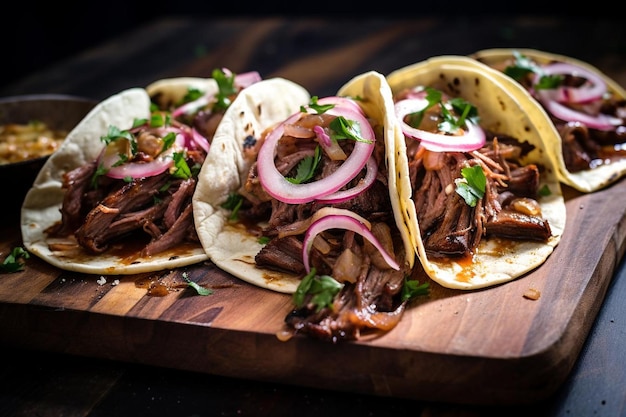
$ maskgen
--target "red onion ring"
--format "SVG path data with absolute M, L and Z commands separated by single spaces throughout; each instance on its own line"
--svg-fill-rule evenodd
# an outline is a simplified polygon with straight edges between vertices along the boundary
M 400 267 L 393 257 L 386 252 L 382 245 L 357 214 L 346 210 L 349 214 L 333 214 L 325 216 L 312 223 L 305 234 L 303 242 L 302 258 L 307 274 L 310 273 L 309 255 L 315 238 L 319 233 L 329 229 L 347 229 L 359 234 L 371 242 L 374 247 L 380 252 L 383 258 L 392 269 L 399 270 Z
M 300 204 L 310 202 L 329 195 L 339 190 L 359 174 L 365 166 L 373 151 L 376 139 L 373 129 L 363 114 L 355 111 L 348 107 L 338 106 L 325 113 L 337 116 L 342 116 L 359 124 L 361 128 L 361 137 L 369 142 L 357 141 L 352 152 L 339 168 L 327 177 L 310 183 L 294 184 L 290 182 L 277 170 L 274 160 L 277 146 L 280 139 L 283 135 L 285 124 L 293 124 L 302 116 L 301 112 L 296 113 L 280 124 L 267 135 L 258 153 L 257 162 L 258 176 L 262 186 L 273 198 L 291 204 Z
M 440 152 L 468 152 L 479 149 L 486 143 L 486 137 L 482 128 L 468 120 L 465 123 L 467 130 L 461 135 L 450 135 L 428 132 L 408 125 L 403 119 L 408 115 L 423 110 L 429 104 L 425 98 L 412 98 L 398 101 L 394 107 L 396 116 L 401 125 L 401 129 L 405 135 L 420 140 L 423 147 L 431 151 Z
M 363 110 L 353 99 L 345 97 L 339 96 L 330 96 L 322 98 L 317 100 L 317 104 L 322 105 L 332 104 L 336 106 L 340 106 L 350 108 L 355 111 L 363 115 L 365 115 Z
M 622 119 L 610 116 L 605 114 L 591 115 L 574 110 L 559 103 L 553 100 L 541 100 L 541 101 L 548 111 L 556 117 L 562 120 L 583 123 L 589 127 L 599 130 L 606 131 L 612 130 L 623 124 Z
M 193 128 L 191 130 L 191 138 L 193 143 L 201 148 L 207 153 L 209 152 L 210 144 L 208 139 L 197 131 L 197 129 Z
M 564 103 L 585 103 L 601 99 L 607 90 L 605 81 L 597 74 L 589 70 L 574 64 L 566 63 L 556 63 L 540 67 L 543 72 L 535 74 L 533 82 L 535 86 L 543 75 L 562 75 L 562 74 L 585 78 L 589 82 L 579 87 L 565 86 L 560 86 L 554 89 L 548 89 L 536 90 L 536 93 L 542 95 L 542 97 Z
M 365 176 L 356 186 L 349 189 L 336 192 L 323 197 L 318 198 L 319 202 L 331 204 L 344 202 L 365 191 L 374 183 L 378 172 L 378 166 L 374 158 L 370 156 L 366 164 L 367 172 Z
M 167 150 L 158 155 L 152 162 L 129 162 L 116 166 L 112 166 L 119 161 L 119 156 L 117 153 L 107 152 L 106 146 L 102 151 L 99 162 L 107 171 L 106 176 L 117 179 L 123 179 L 128 177 L 133 178 L 140 178 L 158 175 L 164 172 L 174 164 L 173 157 L 174 152 L 179 151 L 183 148 L 184 140 L 183 134 L 179 132 L 176 137 L 175 144 Z

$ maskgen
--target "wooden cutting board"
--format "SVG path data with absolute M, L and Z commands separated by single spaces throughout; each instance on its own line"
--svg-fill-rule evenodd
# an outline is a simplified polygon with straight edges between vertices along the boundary
M 621 181 L 606 189 L 592 194 L 580 194 L 566 187 L 567 222 L 562 240 L 545 264 L 535 271 L 510 283 L 478 291 L 449 290 L 432 283 L 430 297 L 412 304 L 397 327 L 381 337 L 356 342 L 328 343 L 300 335 L 284 342 L 277 337 L 292 306 L 290 296 L 254 287 L 223 272 L 209 262 L 178 270 L 134 276 L 104 277 L 61 271 L 31 256 L 24 272 L 0 275 L 0 342 L 16 346 L 76 354 L 235 377 L 402 398 L 475 404 L 524 404 L 548 397 L 563 382 L 576 360 L 604 298 L 609 283 L 625 249 L 626 181 Z M 199 296 L 190 288 L 172 288 L 171 283 L 182 282 L 183 271 L 193 280 L 214 290 L 213 296 Z M 17 228 L 4 227 L 0 249 L 3 257 L 22 241 Z M 528 289 L 539 290 L 540 298 L 534 301 L 523 296 Z M 150 290 L 148 283 L 161 283 Z

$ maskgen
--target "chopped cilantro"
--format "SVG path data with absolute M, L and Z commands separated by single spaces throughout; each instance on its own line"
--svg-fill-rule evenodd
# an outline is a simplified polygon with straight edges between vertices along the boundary
M 313 96 L 308 106 L 310 108 L 314 110 L 319 114 L 325 113 L 327 111 L 333 108 L 334 108 L 334 104 L 319 105 L 317 102 L 318 102 L 318 96 Z M 306 108 L 303 106 L 301 106 L 301 112 L 305 112 L 306 114 Z
M 194 289 L 195 289 L 198 294 L 198 295 L 205 296 L 212 295 L 213 291 L 210 289 L 201 286 L 195 282 L 190 280 L 188 276 L 187 272 L 183 272 L 182 276 L 184 280 L 188 283 L 188 286 Z
M 316 312 L 318 312 L 323 308 L 328 307 L 332 307 L 332 303 L 335 296 L 344 286 L 329 275 L 316 276 L 316 269 L 312 268 L 310 273 L 304 277 L 293 295 L 293 299 L 294 303 L 298 308 L 303 306 L 307 294 L 313 295 L 310 302 L 316 307 Z
M 173 156 L 175 167 L 174 171 L 172 172 L 172 176 L 183 179 L 187 179 L 191 177 L 191 171 L 186 161 L 184 152 L 174 152 Z
M 243 198 L 241 195 L 233 193 L 228 196 L 226 201 L 220 205 L 221 207 L 227 210 L 231 210 L 231 213 L 229 217 L 229 221 L 238 221 L 238 212 L 243 202 Z
M 24 261 L 30 258 L 30 254 L 26 250 L 21 247 L 15 247 L 0 265 L 0 271 L 8 273 L 18 272 L 24 270 Z
M 514 64 L 505 68 L 504 73 L 519 82 L 523 81 L 524 78 L 530 74 L 535 74 L 539 76 L 539 80 L 533 87 L 539 90 L 544 89 L 554 89 L 558 87 L 563 83 L 564 77 L 558 74 L 548 75 L 544 73 L 540 66 L 531 59 L 522 54 L 518 51 L 514 51 Z
M 472 207 L 475 207 L 479 199 L 483 198 L 486 188 L 486 178 L 481 166 L 479 165 L 475 165 L 471 167 L 466 167 L 461 170 L 462 178 L 455 179 L 456 188 L 456 192 L 465 200 L 466 204 Z
M 360 142 L 370 143 L 372 142 L 361 137 L 360 125 L 354 121 L 349 120 L 342 116 L 338 116 L 331 121 L 329 125 L 331 132 L 330 136 L 331 140 L 336 140 L 351 139 Z
M 427 110 L 438 105 L 440 106 L 440 115 L 443 121 L 439 123 L 438 128 L 441 132 L 453 134 L 463 127 L 468 119 L 477 125 L 479 121 L 477 108 L 462 98 L 459 97 L 450 99 L 447 103 L 455 113 L 451 111 L 443 100 L 443 92 L 428 86 L 425 90 L 426 94 L 425 98 L 427 102 L 424 108 L 409 115 L 408 123 L 412 126 L 419 127 Z
M 410 300 L 419 296 L 424 296 L 429 295 L 430 288 L 429 287 L 429 283 L 425 282 L 421 284 L 416 280 L 409 280 L 405 277 L 401 293 L 401 297 L 402 301 L 406 301 Z
M 212 73 L 212 78 L 217 82 L 218 88 L 218 92 L 216 95 L 216 101 L 214 105 L 214 110 L 226 110 L 230 106 L 231 102 L 230 97 L 236 94 L 237 90 L 234 84 L 235 74 L 232 74 L 228 77 L 225 72 L 219 69 L 215 69 Z
M 321 151 L 318 145 L 315 150 L 314 156 L 308 156 L 302 159 L 297 166 L 297 170 L 296 177 L 287 177 L 286 179 L 290 182 L 294 184 L 301 184 L 313 178 L 316 169 L 321 159 Z

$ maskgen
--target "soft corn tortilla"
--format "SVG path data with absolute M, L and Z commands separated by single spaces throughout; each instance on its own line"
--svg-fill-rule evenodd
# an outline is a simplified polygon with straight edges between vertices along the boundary
M 412 200 L 412 191 L 409 177 L 406 144 L 401 128 L 397 127 L 394 153 L 397 159 L 398 189 L 402 212 L 407 226 L 404 230 L 410 235 L 418 257 L 429 277 L 444 287 L 465 290 L 473 290 L 507 282 L 519 277 L 543 264 L 559 242 L 565 226 L 565 205 L 556 170 L 541 136 L 551 128 L 546 114 L 538 111 L 539 105 L 526 94 L 511 94 L 506 77 L 494 70 L 469 58 L 460 56 L 439 56 L 399 69 L 389 74 L 387 79 L 394 95 L 405 89 L 420 85 L 434 87 L 453 97 L 461 97 L 478 107 L 481 124 L 486 129 L 511 136 L 534 145 L 535 149 L 527 155 L 525 163 L 535 162 L 545 167 L 541 181 L 550 188 L 552 194 L 539 200 L 543 216 L 549 221 L 552 232 L 552 236 L 547 243 L 512 241 L 504 247 L 495 247 L 494 241 L 482 240 L 471 264 L 431 259 L 427 257 L 421 236 L 415 207 Z
M 267 89 L 268 97 L 257 96 L 247 104 L 242 121 L 249 117 L 252 121 L 248 123 L 234 123 L 226 125 L 222 135 L 214 139 L 214 143 L 200 174 L 201 180 L 194 198 L 194 213 L 198 232 L 210 258 L 217 266 L 247 282 L 266 289 L 284 293 L 293 293 L 297 289 L 301 277 L 285 273 L 259 268 L 255 265 L 255 256 L 262 247 L 255 237 L 246 232 L 242 225 L 229 223 L 227 218 L 230 213 L 219 206 L 226 201 L 229 194 L 238 190 L 246 179 L 250 164 L 245 162 L 242 155 L 243 140 L 250 134 L 257 138 L 262 131 L 257 124 L 259 109 L 262 115 L 267 113 L 267 106 L 280 106 L 284 113 L 284 119 L 297 112 L 300 106 L 309 104 L 310 98 L 306 93 L 278 95 Z M 359 97 L 363 99 L 360 103 L 367 115 L 384 124 L 385 128 L 384 137 L 391 139 L 395 128 L 391 118 L 393 106 L 391 92 L 382 74 L 370 72 L 355 77 L 339 90 L 338 95 Z M 387 160 L 390 166 L 389 178 L 390 194 L 395 212 L 401 208 L 395 189 L 395 158 L 391 152 L 392 148 L 387 147 Z M 407 234 L 405 243 L 408 258 L 412 264 L 415 256 Z M 401 221 L 401 215 L 395 218 Z
M 582 192 L 592 192 L 606 187 L 626 175 L 626 158 L 614 161 L 609 164 L 604 164 L 592 169 L 576 172 L 570 172 L 565 164 L 562 152 L 562 140 L 557 130 L 551 123 L 552 131 L 545 136 L 549 152 L 556 161 L 560 181 Z M 616 82 L 603 73 L 597 68 L 587 63 L 571 57 L 530 49 L 518 49 L 496 48 L 479 51 L 471 55 L 471 57 L 493 68 L 497 68 L 507 60 L 511 59 L 516 51 L 540 64 L 546 64 L 554 62 L 572 63 L 595 73 L 605 81 L 608 90 L 619 98 L 626 99 L 626 91 Z M 518 85 L 516 81 L 510 78 L 511 82 Z

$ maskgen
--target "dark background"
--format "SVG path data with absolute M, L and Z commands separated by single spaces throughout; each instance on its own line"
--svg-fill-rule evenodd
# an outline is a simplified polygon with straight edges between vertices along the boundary
M 1 86 L 31 75 L 39 68 L 49 65 L 123 34 L 160 17 L 191 16 L 231 17 L 242 16 L 265 17 L 275 15 L 291 15 L 298 17 L 324 16 L 328 18 L 349 16 L 357 19 L 362 16 L 398 17 L 405 18 L 413 16 L 418 17 L 435 14 L 447 16 L 462 15 L 501 15 L 522 14 L 532 16 L 558 15 L 566 19 L 570 16 L 587 16 L 591 18 L 610 15 L 614 9 L 596 1 L 576 8 L 563 0 L 530 3 L 502 1 L 478 2 L 474 0 L 415 0 L 408 2 L 398 0 L 370 1 L 345 0 L 326 3 L 318 1 L 310 2 L 273 0 L 250 2 L 226 2 L 179 0 L 138 2 L 133 0 L 42 2 L 12 2 L 11 13 L 3 12 L 0 28 L 3 34 Z

